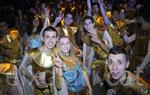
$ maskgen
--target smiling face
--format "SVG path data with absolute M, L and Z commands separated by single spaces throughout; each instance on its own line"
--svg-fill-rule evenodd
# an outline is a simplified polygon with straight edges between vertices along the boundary
M 64 37 L 59 40 L 60 48 L 61 52 L 67 55 L 68 55 L 71 48 L 69 39 L 66 37 Z
M 120 53 L 121 54 L 109 54 L 107 62 L 108 63 L 108 67 L 110 71 L 110 73 L 113 79 L 118 80 L 122 78 L 126 73 L 126 68 L 128 67 L 129 63 L 126 59 L 126 56 L 124 54 Z
M 45 31 L 43 38 L 45 48 L 49 50 L 53 48 L 55 45 L 57 40 L 57 36 L 56 32 L 51 30 L 52 31 Z

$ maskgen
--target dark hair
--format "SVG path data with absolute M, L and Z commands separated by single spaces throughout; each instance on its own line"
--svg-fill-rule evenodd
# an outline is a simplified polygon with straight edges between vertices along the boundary
M 46 31 L 52 32 L 50 31 L 56 32 L 57 37 L 58 36 L 58 32 L 57 31 L 54 27 L 50 26 L 46 27 L 43 31 L 42 36 L 46 35 L 45 34 L 45 30 Z
M 94 18 L 91 16 L 85 16 L 83 20 L 84 22 L 86 19 L 90 19 L 92 22 L 93 24 L 94 22 Z
M 123 47 L 119 46 L 114 46 L 110 49 L 109 54 L 115 54 L 113 55 L 120 54 L 124 54 L 125 55 L 127 60 L 128 60 L 128 55 L 126 51 Z
M 100 7 L 100 6 L 97 2 L 93 2 L 92 5 L 92 6 L 97 5 L 99 9 Z
M 100 5 L 96 2 L 94 2 L 92 3 L 92 7 L 95 5 L 97 5 L 99 10 L 98 9 L 98 13 L 101 17 L 102 13 L 101 15 Z M 92 12 L 93 14 L 93 11 Z

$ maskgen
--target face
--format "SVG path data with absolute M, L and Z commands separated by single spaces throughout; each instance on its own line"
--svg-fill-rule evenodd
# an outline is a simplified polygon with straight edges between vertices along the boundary
M 98 13 L 99 11 L 98 5 L 95 4 L 95 6 L 94 4 L 92 8 L 93 12 L 94 13 Z
M 84 27 L 89 33 L 93 31 L 92 30 L 94 29 L 94 23 L 91 23 L 93 22 L 89 19 L 85 19 L 84 23 Z
M 126 72 L 126 68 L 127 68 L 129 63 L 128 62 L 126 59 L 126 56 L 123 54 L 119 54 L 113 55 L 115 54 L 109 54 L 108 60 L 107 60 L 109 71 L 110 69 L 110 73 L 113 79 L 118 80 L 124 76 Z
M 70 45 L 69 39 L 67 38 L 61 38 L 59 42 L 60 42 L 60 46 L 61 52 L 65 53 L 63 54 L 68 54 L 70 50 L 71 46 Z
M 118 21 L 120 16 L 120 13 L 117 11 L 113 11 L 112 16 L 113 21 Z
M 52 49 L 55 45 L 57 40 L 57 37 L 56 32 L 52 31 L 51 32 L 49 31 L 45 31 L 45 33 L 43 37 L 44 45 L 48 50 Z
M 64 21 L 65 25 L 71 25 L 73 22 L 73 16 L 71 14 L 67 14 L 65 17 Z
M 33 26 L 38 27 L 39 25 L 39 21 L 38 17 L 35 17 L 33 21 Z

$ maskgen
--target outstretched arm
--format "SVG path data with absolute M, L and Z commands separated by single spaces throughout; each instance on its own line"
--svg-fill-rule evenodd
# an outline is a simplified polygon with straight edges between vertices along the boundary
M 88 16 L 92 16 L 92 11 L 91 4 L 91 0 L 87 0 L 87 14 Z
M 61 21 L 64 16 L 65 15 L 61 13 L 63 12 L 60 12 L 58 18 L 57 16 L 54 22 L 54 24 L 53 22 L 51 26 L 55 28 L 60 21 Z
M 106 10 L 105 12 L 103 0 L 98 0 L 98 2 L 100 6 L 101 13 L 104 19 L 104 21 L 107 26 L 111 24 L 111 23 L 107 15 L 106 14 Z
M 47 26 L 51 26 L 50 25 L 49 17 L 50 9 L 46 7 L 44 8 L 45 14 L 45 18 L 43 27 L 40 33 L 40 37 L 42 38 L 43 31 Z

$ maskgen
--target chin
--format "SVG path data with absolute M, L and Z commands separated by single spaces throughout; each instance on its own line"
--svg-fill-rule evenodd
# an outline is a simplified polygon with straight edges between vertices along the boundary
M 121 77 L 119 76 L 113 76 L 111 77 L 115 80 L 117 80 Z
M 51 49 L 55 46 L 53 45 L 54 46 L 49 46 L 48 49 Z

